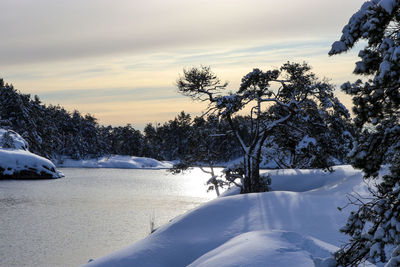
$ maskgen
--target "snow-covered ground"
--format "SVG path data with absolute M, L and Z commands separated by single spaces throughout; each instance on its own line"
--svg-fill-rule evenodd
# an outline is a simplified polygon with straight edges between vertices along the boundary
M 363 195 L 369 194 L 363 181 L 361 172 L 349 166 L 338 166 L 333 173 L 316 170 L 278 170 L 270 171 L 273 191 L 264 193 L 237 195 L 218 198 L 179 217 L 158 229 L 148 237 L 124 249 L 90 262 L 85 266 L 153 266 L 256 266 L 335 266 L 331 254 L 348 238 L 337 231 L 345 224 L 350 208 L 340 211 L 336 208 L 345 206 L 347 202 L 346 195 L 353 191 Z
M 63 167 L 86 168 L 115 168 L 138 169 L 164 169 L 171 168 L 173 164 L 170 162 L 163 162 L 150 158 L 129 156 L 115 155 L 105 156 L 100 158 L 96 158 L 83 160 L 73 160 L 67 158 L 56 164 L 59 167 Z
M 61 172 L 57 170 L 54 164 L 49 160 L 32 153 L 28 151 L 28 143 L 18 134 L 12 131 L 8 131 L 0 128 L 0 178 L 27 178 L 31 179 L 38 178 L 60 178 L 64 176 Z M 5 133 L 7 133 L 11 139 L 12 148 L 8 147 L 4 149 L 3 144 L 4 146 Z

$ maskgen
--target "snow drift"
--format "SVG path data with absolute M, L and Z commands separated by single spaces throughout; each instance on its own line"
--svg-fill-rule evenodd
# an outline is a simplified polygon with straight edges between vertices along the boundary
M 223 267 L 228 266 L 244 266 L 248 267 L 255 266 L 294 266 L 298 267 L 315 266 L 334 264 L 334 260 L 329 257 L 337 248 L 331 245 L 313 238 L 301 235 L 295 232 L 273 230 L 271 231 L 259 231 L 249 232 L 236 236 L 219 247 L 207 253 L 188 266 L 192 267 L 213 266 Z
M 271 171 L 273 189 L 281 191 L 240 195 L 218 198 L 175 219 L 146 238 L 122 250 L 90 262 L 85 266 L 188 266 L 331 266 L 333 260 L 330 254 L 347 238 L 339 233 L 338 229 L 345 224 L 350 209 L 340 212 L 337 208 L 347 204 L 346 194 L 353 191 L 363 195 L 369 194 L 363 181 L 361 172 L 349 166 L 334 167 L 335 172 L 327 173 L 320 170 L 279 170 Z M 287 189 L 292 191 L 282 191 Z

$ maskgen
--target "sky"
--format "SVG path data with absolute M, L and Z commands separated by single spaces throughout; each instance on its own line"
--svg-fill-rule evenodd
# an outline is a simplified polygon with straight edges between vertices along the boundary
M 327 77 L 336 85 L 355 78 L 352 74 L 357 56 L 357 49 L 344 55 L 329 57 L 328 52 L 332 43 L 340 37 L 342 29 L 352 14 L 362 6 L 363 0 L 188 0 L 37 0 L 2 0 L 0 55 L 0 77 L 23 93 L 38 95 L 45 104 L 61 105 L 71 112 L 76 109 L 84 114 L 89 113 L 97 117 L 100 124 L 123 125 L 130 123 L 136 128 L 141 129 L 148 123 L 162 123 L 173 118 L 182 110 L 193 115 L 198 115 L 207 108 L 204 103 L 198 103 L 178 94 L 175 83 L 183 69 L 202 65 L 209 66 L 224 81 L 229 81 L 229 89 L 233 91 L 237 89 L 243 76 L 255 68 L 265 70 L 277 68 L 287 61 L 308 62 L 319 77 Z M 338 90 L 338 96 L 350 108 L 351 99 Z

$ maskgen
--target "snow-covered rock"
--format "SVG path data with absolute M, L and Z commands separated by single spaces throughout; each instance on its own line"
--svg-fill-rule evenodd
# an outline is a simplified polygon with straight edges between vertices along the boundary
M 28 151 L 28 143 L 18 134 L 10 130 L 0 129 L 0 178 L 15 179 L 36 179 L 59 178 L 64 177 L 63 172 L 58 171 L 53 163 L 49 160 Z
M 24 179 L 49 178 L 60 178 L 64 176 L 61 172 L 57 170 L 54 164 L 49 160 L 32 153 L 28 151 L 17 149 L 6 149 L 0 148 L 0 178 Z
M 170 168 L 174 165 L 169 162 L 161 162 L 151 158 L 139 157 L 128 156 L 118 155 L 113 155 L 109 156 L 106 156 L 99 158 L 80 160 L 66 159 L 62 159 L 56 166 L 63 167 L 86 168 L 113 168 L 136 169 L 164 169 Z
M 275 171 L 271 173 L 272 187 L 283 191 L 237 195 L 218 198 L 173 220 L 168 224 L 161 227 L 148 237 L 126 248 L 88 263 L 85 267 L 104 266 L 113 266 L 117 267 L 134 266 L 195 266 L 315 266 L 323 267 L 336 266 L 330 254 L 348 238 L 337 230 L 345 224 L 350 208 L 340 211 L 336 208 L 347 205 L 346 194 L 353 191 L 363 195 L 368 194 L 367 187 L 362 178 L 362 173 L 349 166 L 334 167 L 335 172 L 327 173 L 320 170 L 293 170 Z M 307 186 L 300 186 L 303 181 Z M 286 190 L 284 184 L 289 185 Z

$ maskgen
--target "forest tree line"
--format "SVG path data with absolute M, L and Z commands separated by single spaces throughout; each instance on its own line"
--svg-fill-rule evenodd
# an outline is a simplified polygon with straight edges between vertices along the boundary
M 51 159 L 57 159 L 61 156 L 66 156 L 75 159 L 82 159 L 114 154 L 149 157 L 161 160 L 168 160 L 181 159 L 185 154 L 190 144 L 190 137 L 198 135 L 199 128 L 204 127 L 217 131 L 227 126 L 222 123 L 217 122 L 217 118 L 210 116 L 204 119 L 200 117 L 192 119 L 190 115 L 182 111 L 176 118 L 162 124 L 147 124 L 142 132 L 136 129 L 130 124 L 115 127 L 100 125 L 95 117 L 89 114 L 84 115 L 76 110 L 70 112 L 60 106 L 48 105 L 43 104 L 37 95 L 33 97 L 28 94 L 23 94 L 0 78 L 0 128 L 12 130 L 18 133 L 29 142 L 29 151 Z M 222 146 L 217 147 L 221 162 L 241 155 L 234 138 L 226 136 Z
M 136 129 L 130 124 L 123 126 L 106 126 L 100 125 L 95 117 L 89 114 L 84 115 L 76 110 L 70 112 L 60 106 L 48 105 L 43 104 L 37 95 L 23 94 L 0 78 L 0 128 L 16 131 L 28 141 L 30 151 L 53 160 L 69 157 L 73 159 L 83 159 L 104 156 L 113 154 L 149 157 L 161 160 L 183 160 L 193 154 L 211 145 L 213 164 L 225 162 L 244 156 L 236 138 L 230 131 L 230 127 L 226 121 L 220 119 L 215 115 L 192 117 L 183 111 L 170 121 L 160 124 L 147 124 L 142 132 Z M 314 124 L 293 120 L 283 126 L 277 128 L 267 141 L 263 150 L 263 159 L 276 167 L 325 167 L 337 164 L 346 163 L 346 155 L 352 148 L 352 140 L 354 133 L 350 120 L 331 116 L 325 120 L 315 118 Z M 236 116 L 233 122 L 239 126 L 242 136 L 246 139 L 251 137 L 251 119 L 245 116 Z M 309 111 L 309 117 L 318 114 L 318 109 Z M 319 162 L 321 158 L 325 158 L 325 162 Z

